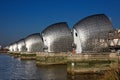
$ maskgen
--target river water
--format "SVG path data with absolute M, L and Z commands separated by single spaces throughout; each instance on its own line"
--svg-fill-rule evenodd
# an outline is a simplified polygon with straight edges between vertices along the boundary
M 7 55 L 9 54 L 0 54 L 0 80 L 22 80 L 20 79 L 25 80 L 67 80 L 67 75 L 66 66 L 64 65 L 51 66 L 37 67 L 35 61 L 31 60 L 21 60 L 18 58 L 12 58 L 14 57 Z

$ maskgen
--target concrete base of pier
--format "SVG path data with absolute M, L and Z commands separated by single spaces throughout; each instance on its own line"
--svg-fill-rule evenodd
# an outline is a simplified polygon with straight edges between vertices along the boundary
M 65 53 L 47 53 L 43 52 L 41 53 L 37 53 L 36 60 L 36 65 L 38 66 L 51 65 L 65 64 L 67 63 L 67 54 Z
M 28 52 L 30 53 L 26 52 L 21 52 L 20 55 L 21 60 L 36 60 L 36 53 L 32 53 Z
M 18 57 L 22 60 L 36 60 L 36 53 L 24 52 L 8 52 L 9 54 L 10 55 L 14 57 Z
M 100 73 L 102 73 L 107 70 L 109 70 L 113 67 L 115 66 L 119 66 L 120 58 L 120 56 L 116 53 L 107 53 L 103 54 L 85 54 L 75 55 L 67 56 L 67 72 L 70 74 L 75 75 L 73 74 L 77 74 L 80 73 L 78 74 L 87 73 L 97 73 L 95 74 Z
M 20 52 L 8 52 L 10 56 L 16 57 L 20 57 Z
M 92 53 L 82 54 L 74 54 L 62 53 L 64 52 L 60 53 L 55 53 L 39 52 L 35 53 L 21 52 L 22 53 L 14 52 L 15 53 L 9 52 L 11 56 L 12 55 L 16 57 L 20 57 L 22 61 L 23 60 L 36 60 L 36 65 L 39 66 L 44 66 L 55 65 L 59 65 L 63 64 L 67 65 L 67 70 L 68 74 L 72 74 L 73 75 L 79 73 L 77 74 L 92 73 L 101 73 L 107 70 L 109 70 L 113 67 L 116 66 L 120 66 L 120 55 L 117 53 L 100 53 L 96 54 Z

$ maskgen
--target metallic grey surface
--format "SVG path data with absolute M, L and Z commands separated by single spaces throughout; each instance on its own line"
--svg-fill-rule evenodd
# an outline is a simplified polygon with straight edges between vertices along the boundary
M 16 41 L 13 45 L 13 51 L 18 51 L 18 48 L 17 43 Z
M 18 47 L 18 51 L 22 52 L 26 51 L 26 49 L 25 40 L 23 39 L 19 40 L 17 43 Z
M 72 46 L 73 40 L 72 36 L 71 31 L 68 26 L 66 22 L 60 22 L 62 23 L 58 23 L 48 26 L 42 33 L 42 35 L 45 47 L 46 48 L 48 52 L 63 52 L 72 51 Z
M 44 45 L 42 39 L 41 35 L 39 34 L 41 33 L 34 33 L 36 34 L 29 35 L 29 36 L 25 38 L 25 42 L 26 46 L 28 52 L 42 52 L 43 50 Z
M 9 46 L 9 51 L 13 51 L 13 45 L 11 43 Z
M 95 14 L 97 15 L 93 15 L 85 18 L 81 20 L 77 23 L 74 25 L 73 30 L 75 29 L 76 30 L 78 35 L 80 38 L 81 45 L 82 49 L 82 52 L 92 51 L 94 52 L 98 52 L 103 50 L 104 46 L 101 46 L 100 40 L 104 40 L 105 43 L 105 41 L 108 37 L 108 32 L 111 30 L 113 30 L 112 24 L 108 17 L 106 15 L 102 14 Z M 77 44 L 76 45 L 77 47 Z

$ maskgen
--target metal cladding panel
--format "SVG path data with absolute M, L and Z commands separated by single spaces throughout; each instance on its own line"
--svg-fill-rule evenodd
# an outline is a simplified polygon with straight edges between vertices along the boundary
M 103 47 L 100 47 L 100 39 L 104 39 L 104 40 L 108 39 L 108 32 L 112 30 L 113 30 L 112 24 L 108 17 L 106 15 L 102 14 L 95 14 L 97 15 L 93 15 L 85 18 L 81 20 L 77 23 L 74 25 L 73 30 L 77 30 L 76 31 L 80 39 L 82 50 L 82 52 L 91 51 L 99 52 Z M 77 44 L 76 45 L 77 47 Z
M 48 26 L 42 33 L 43 39 L 45 47 L 47 47 L 47 51 L 50 52 L 63 52 L 72 51 L 72 47 L 73 39 L 71 32 L 71 31 L 68 26 L 66 22 L 60 22 L 62 23 L 58 23 Z
M 18 51 L 26 51 L 26 48 L 25 41 L 26 40 L 22 39 L 17 42 L 18 46 Z
M 13 45 L 10 45 L 9 47 L 9 51 L 13 51 Z
M 17 43 L 14 43 L 13 46 L 13 51 L 18 51 L 18 48 Z
M 37 33 L 30 35 L 27 37 L 26 37 L 25 41 L 26 47 L 28 52 L 42 52 L 43 50 L 44 45 L 42 40 L 42 36 L 41 38 L 40 33 Z

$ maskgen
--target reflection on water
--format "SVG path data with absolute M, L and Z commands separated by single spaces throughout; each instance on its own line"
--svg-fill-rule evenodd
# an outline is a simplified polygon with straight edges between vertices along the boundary
M 42 72 L 40 73 L 42 77 L 42 80 L 66 80 L 67 79 L 66 66 L 56 66 L 52 67 L 54 66 L 51 66 L 47 67 L 42 67 L 38 69 Z
M 67 80 L 67 76 L 66 67 L 65 65 L 60 66 L 60 65 L 55 66 L 39 67 L 40 68 L 36 67 L 35 61 L 30 61 L 28 60 L 22 61 L 18 58 L 14 58 L 5 54 L 0 54 L 0 79 L 4 80 L 19 79 L 25 79 L 29 80 L 32 79 L 37 80 L 35 79 L 40 80 Z

